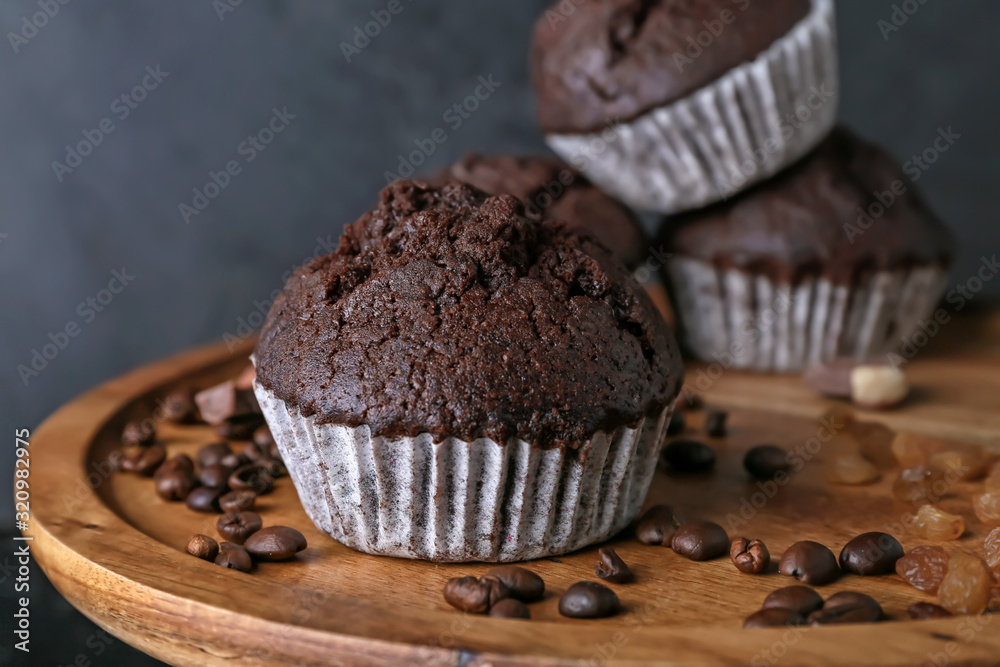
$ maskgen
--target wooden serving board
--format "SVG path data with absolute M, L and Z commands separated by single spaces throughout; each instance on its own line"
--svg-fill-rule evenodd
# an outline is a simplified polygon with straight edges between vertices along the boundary
M 115 449 L 123 422 L 150 415 L 158 398 L 179 386 L 204 387 L 234 375 L 246 362 L 249 345 L 232 354 L 218 346 L 188 352 L 106 383 L 63 407 L 31 435 L 31 550 L 51 581 L 77 608 L 105 629 L 144 651 L 174 665 L 642 665 L 848 665 L 995 664 L 1000 657 L 1000 624 L 993 615 L 917 622 L 906 620 L 907 605 L 932 598 L 893 576 L 844 578 L 819 590 L 825 596 L 844 589 L 867 592 L 879 599 L 891 620 L 880 624 L 814 628 L 742 630 L 742 622 L 772 590 L 795 582 L 774 572 L 759 576 L 739 574 L 727 557 L 706 563 L 690 562 L 666 548 L 643 546 L 627 532 L 611 542 L 637 575 L 637 583 L 614 586 L 625 608 L 622 614 L 605 620 L 572 620 L 557 614 L 558 595 L 576 580 L 595 579 L 596 548 L 526 564 L 546 580 L 546 599 L 532 605 L 530 622 L 464 615 L 446 606 L 440 591 L 448 577 L 485 572 L 487 564 L 438 564 L 370 556 L 352 551 L 313 529 L 287 476 L 258 505 L 266 525 L 283 524 L 301 529 L 310 544 L 293 562 L 260 564 L 250 575 L 227 570 L 184 554 L 184 546 L 192 533 L 214 534 L 215 517 L 159 500 L 150 480 L 124 474 L 104 475 L 95 465 Z M 818 417 L 831 405 L 805 390 L 799 379 L 724 372 L 708 386 L 707 402 L 731 409 L 729 438 L 710 440 L 720 456 L 715 474 L 681 479 L 658 473 L 646 503 L 670 502 L 692 515 L 721 522 L 732 534 L 764 539 L 776 561 L 785 548 L 801 538 L 822 541 L 836 552 L 859 532 L 895 526 L 910 508 L 890 498 L 891 473 L 871 487 L 832 487 L 823 480 L 823 450 L 770 499 L 740 469 L 743 450 L 766 441 L 794 450 L 818 433 Z M 910 366 L 915 400 L 898 411 L 862 416 L 900 426 L 982 442 L 1000 438 L 1000 318 L 993 315 L 955 321 Z M 941 505 L 966 516 L 967 536 L 947 548 L 978 552 L 987 529 L 975 520 L 968 497 L 980 485 L 968 482 Z M 190 452 L 215 439 L 209 427 L 160 425 L 170 453 Z M 690 414 L 687 435 L 700 438 L 701 416 Z M 895 531 L 907 550 L 924 542 Z M 697 380 L 704 365 L 688 368 L 689 382 Z M 732 531 L 727 515 L 745 521 Z

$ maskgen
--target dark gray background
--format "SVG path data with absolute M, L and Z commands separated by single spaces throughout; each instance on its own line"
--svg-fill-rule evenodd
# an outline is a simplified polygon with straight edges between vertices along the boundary
M 526 152 L 545 150 L 533 118 L 533 100 L 525 71 L 530 26 L 547 1 L 459 2 L 440 0 L 402 0 L 405 9 L 348 65 L 339 47 L 388 0 L 244 2 L 220 19 L 210 0 L 183 2 L 76 0 L 66 5 L 15 54 L 6 37 L 0 46 L 0 235 L 0 391 L 6 447 L 13 451 L 13 428 L 34 427 L 60 404 L 108 377 L 194 345 L 220 340 L 255 310 L 254 303 L 281 286 L 285 272 L 315 250 L 318 237 L 335 245 L 340 229 L 372 204 L 388 170 L 435 128 L 445 127 L 449 138 L 426 165 L 442 166 L 468 150 Z M 952 127 L 961 137 L 918 182 L 934 206 L 957 232 L 963 245 L 955 278 L 972 275 L 982 254 L 997 253 L 1000 238 L 995 216 L 1000 200 L 998 79 L 1000 4 L 986 1 L 909 0 L 919 10 L 885 40 L 877 21 L 890 19 L 893 3 L 883 0 L 840 0 L 838 7 L 842 79 L 841 118 L 903 159 L 930 146 L 940 128 Z M 43 584 L 36 567 L 34 664 L 70 664 L 95 629 Z M 273 107 L 285 107 L 297 117 L 190 225 L 183 222 L 177 207 L 236 155 L 237 144 L 266 125 Z M 83 331 L 25 387 L 16 369 L 72 319 Z M 59 183 L 50 165 L 107 116 L 116 130 Z M 441 119 L 445 110 L 471 93 L 479 76 L 491 74 L 502 85 L 458 130 L 451 130 Z M 170 75 L 122 122 L 110 110 L 111 101 L 142 81 L 146 67 L 158 65 Z M 107 285 L 112 270 L 124 267 L 137 277 L 88 325 L 77 312 L 78 304 Z M 20 29 L 23 16 L 39 11 L 35 2 L 0 2 L 0 26 L 5 34 Z M 4 453 L 0 467 L 0 521 L 11 528 L 11 455 Z M 118 641 L 93 664 L 145 664 Z M 0 641 L 0 663 L 7 664 L 7 636 Z M 12 581 L 4 580 L 3 597 L 12 596 Z M 1000 296 L 1000 280 L 986 291 Z

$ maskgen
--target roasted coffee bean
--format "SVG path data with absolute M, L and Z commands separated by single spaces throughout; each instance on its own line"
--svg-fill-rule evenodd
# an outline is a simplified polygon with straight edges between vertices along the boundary
M 163 474 L 158 470 L 155 476 L 155 491 L 160 498 L 168 502 L 177 501 L 184 501 L 196 484 L 195 479 L 191 473 L 181 470 L 173 469 Z M 166 464 L 159 467 L 164 468 Z
M 749 540 L 742 537 L 733 539 L 730 545 L 730 556 L 737 570 L 749 574 L 759 574 L 764 572 L 770 564 L 770 554 L 763 542 L 759 539 Z
M 198 558 L 209 561 L 214 561 L 219 552 L 219 545 L 216 540 L 208 536 L 201 534 L 195 534 L 189 541 L 186 548 L 187 553 Z
M 250 490 L 260 495 L 270 492 L 273 488 L 273 477 L 268 473 L 266 469 L 258 465 L 252 464 L 248 464 L 237 469 L 231 474 L 228 481 L 229 487 L 233 490 Z
M 814 590 L 805 586 L 796 585 L 775 590 L 765 598 L 762 608 L 766 609 L 775 608 L 787 609 L 796 612 L 804 617 L 822 607 L 824 602 L 822 596 Z
M 791 465 L 787 459 L 788 455 L 786 451 L 774 445 L 758 445 L 747 451 L 743 463 L 744 467 L 751 476 L 757 479 L 772 479 L 780 473 L 787 474 L 791 469 Z
M 156 471 L 164 462 L 166 458 L 166 450 L 161 444 L 155 444 L 145 448 L 139 456 L 135 460 L 133 469 L 135 473 L 148 477 L 153 476 Z
M 671 416 L 670 420 L 668 423 L 666 434 L 668 436 L 674 436 L 684 431 L 686 427 L 686 421 L 684 413 L 680 411 L 674 411 Z
M 784 608 L 773 607 L 763 609 L 746 618 L 744 622 L 743 627 L 748 629 L 753 628 L 765 628 L 803 625 L 805 621 L 804 617 L 799 613 L 793 610 Z
M 188 424 L 196 421 L 196 406 L 193 399 L 193 392 L 188 389 L 181 389 L 170 392 L 163 401 L 162 406 L 164 418 L 168 421 L 180 424 Z
M 182 453 L 171 457 L 161 464 L 154 474 L 154 480 L 176 471 L 182 472 L 193 477 L 195 465 L 191 458 L 186 454 Z
M 705 424 L 706 433 L 711 437 L 721 438 L 727 436 L 727 428 L 726 424 L 728 416 L 728 413 L 724 411 L 711 410 L 707 412 Z
M 227 513 L 220 516 L 217 521 L 216 527 L 220 536 L 235 544 L 243 545 L 250 536 L 262 529 L 262 519 L 257 513 L 250 511 Z
M 219 442 L 203 446 L 197 452 L 196 457 L 198 464 L 203 467 L 207 467 L 211 465 L 219 464 L 225 456 L 232 454 L 232 450 L 229 444 L 224 442 Z
M 830 624 L 853 623 L 867 623 L 879 621 L 883 615 L 882 608 L 874 598 L 865 594 L 848 591 L 843 591 L 829 597 L 822 608 L 809 614 L 807 621 L 813 626 Z
M 227 486 L 229 478 L 235 470 L 222 464 L 213 464 L 202 468 L 198 475 L 198 478 L 201 484 L 208 487 L 217 488 L 223 488 Z
M 145 449 L 137 446 L 130 446 L 119 452 L 117 457 L 118 463 L 117 469 L 124 472 L 135 473 L 136 464 Z
M 783 555 L 779 564 L 779 572 L 784 575 L 794 577 L 806 585 L 824 585 L 834 581 L 841 575 L 837 560 L 830 549 L 819 543 L 812 541 L 801 541 L 790 546 Z
M 250 459 L 241 453 L 233 452 L 224 456 L 220 459 L 219 464 L 232 469 L 235 470 L 252 463 Z
M 881 532 L 869 532 L 857 536 L 848 542 L 841 551 L 839 558 L 839 564 L 843 571 L 863 576 L 894 573 L 896 561 L 904 556 L 904 551 L 898 540 L 891 535 Z
M 221 437 L 231 440 L 236 440 L 243 441 L 252 439 L 255 430 L 264 423 L 263 415 L 258 414 L 245 414 L 231 416 L 215 426 L 215 433 Z
M 530 619 L 530 609 L 522 602 L 513 598 L 505 598 L 490 606 L 489 613 L 490 617 L 505 618 L 509 618 Z
M 143 422 L 132 421 L 125 424 L 121 436 L 121 441 L 124 446 L 148 446 L 153 444 L 156 439 L 156 431 L 155 426 L 152 420 L 147 420 Z
M 275 442 L 271 432 L 267 424 L 265 424 L 260 426 L 253 432 L 252 439 L 255 444 L 263 451 L 267 452 L 269 447 Z
M 620 608 L 620 603 L 617 595 L 609 588 L 601 584 L 590 581 L 581 581 L 570 586 L 561 597 L 558 606 L 559 612 L 564 616 L 572 618 L 604 618 L 616 614 Z
M 227 513 L 238 512 L 248 510 L 254 506 L 257 494 L 252 491 L 245 490 L 239 491 L 231 491 L 220 497 L 219 504 L 222 511 Z
M 275 561 L 287 560 L 307 547 L 306 539 L 298 530 L 284 526 L 271 526 L 257 531 L 248 538 L 244 544 L 248 552 L 259 560 Z
M 909 617 L 914 620 L 945 618 L 953 616 L 953 614 L 939 605 L 927 602 L 918 602 L 909 606 L 907 610 Z
M 255 462 L 262 457 L 263 453 L 258 445 L 253 442 L 246 442 L 239 448 L 238 453 L 245 457 L 250 461 Z
M 730 542 L 725 530 L 719 525 L 715 523 L 701 520 L 693 520 L 680 525 L 674 534 L 671 543 L 671 547 L 674 552 L 696 561 L 709 560 L 725 554 L 730 546 Z
M 249 572 L 252 568 L 252 561 L 250 555 L 244 547 L 230 542 L 222 542 L 219 546 L 219 552 L 215 559 L 215 564 L 225 567 L 229 569 L 234 569 L 243 572 Z
M 257 465 L 263 468 L 273 479 L 277 479 L 287 474 L 287 470 L 283 462 L 279 459 L 275 459 L 265 455 L 260 457 L 255 463 Z
M 502 565 L 489 570 L 484 576 L 498 579 L 508 587 L 511 597 L 524 602 L 530 602 L 539 600 L 544 596 L 545 586 L 543 579 L 535 573 L 522 567 L 511 565 Z
M 187 495 L 185 502 L 187 507 L 195 511 L 210 513 L 218 513 L 220 510 L 219 499 L 223 492 L 222 489 L 207 487 L 202 486 L 194 489 Z
M 480 614 L 487 613 L 493 605 L 510 596 L 510 590 L 500 579 L 492 577 L 485 577 L 478 579 L 473 576 L 450 578 L 444 586 L 444 598 L 450 605 L 463 612 Z
M 670 546 L 674 533 L 680 522 L 669 505 L 661 504 L 650 507 L 638 520 L 636 532 L 637 539 L 644 544 L 653 545 Z
M 627 564 L 619 557 L 615 550 L 609 547 L 601 547 L 598 551 L 599 562 L 595 567 L 595 573 L 602 580 L 620 584 L 628 583 L 634 580 L 634 576 Z
M 707 471 L 714 467 L 716 459 L 715 452 L 707 445 L 701 442 L 690 440 L 676 440 L 665 446 L 661 455 L 664 462 L 670 471 L 683 474 L 688 473 L 699 473 Z
M 228 381 L 196 393 L 194 397 L 195 402 L 203 419 L 210 424 L 216 425 L 235 415 L 260 413 L 260 408 L 252 389 L 239 389 L 234 381 Z

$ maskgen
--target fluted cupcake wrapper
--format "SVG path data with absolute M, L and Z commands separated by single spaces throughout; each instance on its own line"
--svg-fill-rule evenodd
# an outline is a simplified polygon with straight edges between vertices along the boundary
M 837 357 L 870 358 L 897 350 L 906 336 L 917 330 L 920 321 L 932 314 L 944 290 L 946 274 L 942 266 L 930 265 L 892 271 L 878 271 L 849 285 L 837 284 L 817 275 L 793 284 L 772 282 L 768 277 L 736 269 L 720 269 L 705 261 L 675 256 L 668 264 L 672 291 L 686 348 L 698 358 L 731 367 L 768 371 L 798 371 L 812 363 L 825 362 Z
M 829 133 L 835 122 L 838 91 L 836 32 L 832 0 L 814 0 L 810 13 L 754 60 L 737 66 L 717 80 L 677 101 L 657 108 L 629 122 L 590 134 L 550 134 L 545 138 L 553 150 L 603 188 L 635 208 L 668 214 L 696 208 L 727 198 L 781 170 L 817 145 Z
M 485 437 L 469 443 L 453 437 L 436 443 L 430 434 L 397 438 L 372 437 L 370 428 L 322 424 L 292 408 L 255 381 L 255 393 L 305 509 L 318 528 L 350 548 L 373 554 L 441 561 L 512 562 L 566 553 L 606 539 L 623 529 L 638 514 L 652 478 L 671 409 L 667 408 L 656 418 L 645 418 L 634 428 L 622 427 L 611 433 L 599 432 L 577 449 L 541 449 L 515 438 L 503 446 Z

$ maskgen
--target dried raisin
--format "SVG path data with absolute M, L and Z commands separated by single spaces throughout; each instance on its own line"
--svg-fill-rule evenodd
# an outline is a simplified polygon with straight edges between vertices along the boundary
M 995 526 L 1000 525 L 1000 492 L 989 492 L 973 496 L 973 509 L 977 518 L 985 524 L 991 526 Z
M 847 485 L 860 485 L 873 483 L 880 478 L 880 474 L 875 466 L 860 454 L 854 453 L 845 453 L 834 456 L 829 462 L 827 468 L 827 478 L 831 483 Z
M 1000 492 L 1000 462 L 993 465 L 985 481 L 985 487 L 988 492 Z
M 947 571 L 949 555 L 941 546 L 919 546 L 914 548 L 902 558 L 897 561 L 895 567 L 896 573 L 908 583 L 919 590 L 935 594 Z
M 965 529 L 964 519 L 958 515 L 953 515 L 938 509 L 930 505 L 922 505 L 916 515 L 909 519 L 907 527 L 911 534 L 928 539 L 940 541 L 957 540 L 963 533 Z
M 952 480 L 966 481 L 980 479 L 986 471 L 987 460 L 982 449 L 977 447 L 968 446 L 961 448 L 937 453 L 930 456 L 928 460 L 929 466 L 947 472 Z
M 948 570 L 938 589 L 938 602 L 946 609 L 954 614 L 978 614 L 986 609 L 990 601 L 993 582 L 985 564 L 978 558 L 962 554 L 950 558 Z
M 916 466 L 902 469 L 893 485 L 893 493 L 900 500 L 917 505 L 936 502 L 947 493 L 949 486 L 942 471 L 933 468 L 922 466 Z
M 1000 527 L 992 530 L 987 536 L 984 541 L 984 547 L 985 561 L 993 573 L 998 582 L 1000 582 Z

